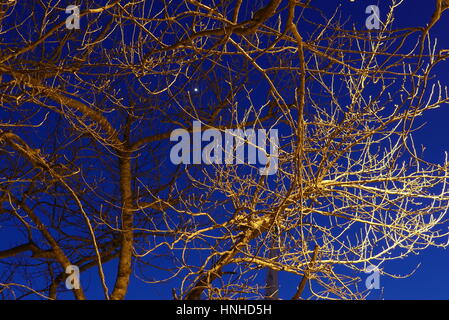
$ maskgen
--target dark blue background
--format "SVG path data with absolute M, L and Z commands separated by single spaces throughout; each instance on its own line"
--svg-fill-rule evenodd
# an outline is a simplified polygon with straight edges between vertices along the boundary
M 408 274 L 416 270 L 412 276 L 402 279 L 396 279 L 381 275 L 380 282 L 381 290 L 373 290 L 368 299 L 449 299 L 449 253 L 446 249 L 429 248 L 418 255 L 410 256 L 403 260 L 388 262 L 382 266 L 387 273 L 401 275 Z M 443 105 L 438 109 L 429 111 L 422 120 L 428 124 L 415 134 L 416 145 L 426 145 L 425 155 L 427 160 L 440 163 L 444 161 L 444 152 L 449 149 L 449 105 Z M 317 0 L 312 2 L 316 6 L 330 14 L 336 9 L 336 5 L 340 5 L 342 17 L 351 16 L 351 22 L 362 28 L 368 15 L 364 12 L 367 6 L 375 4 L 380 7 L 381 18 L 386 14 L 390 1 L 357 0 L 353 2 L 348 0 L 344 1 Z M 394 25 L 398 27 L 408 27 L 425 26 L 430 20 L 435 8 L 435 0 L 406 0 L 396 11 L 396 19 Z M 133 278 L 127 298 L 132 299 L 161 299 L 170 298 L 170 286 L 147 286 Z M 444 12 L 440 20 L 431 31 L 432 38 L 437 38 L 439 48 L 449 48 L 449 10 Z M 296 289 L 297 280 L 290 278 L 288 274 L 280 273 L 280 297 L 287 299 L 293 295 Z M 440 64 L 435 71 L 443 85 L 449 85 L 449 61 Z M 364 280 L 368 275 L 361 274 L 360 277 Z
M 406 259 L 390 262 L 383 265 L 384 270 L 391 274 L 407 274 L 419 267 L 412 276 L 404 279 L 397 279 L 381 276 L 380 282 L 381 290 L 373 290 L 369 298 L 374 299 L 449 299 L 449 255 L 447 250 L 430 248 L 415 256 L 410 256 Z M 429 111 L 422 119 L 428 124 L 414 135 L 416 144 L 427 146 L 425 155 L 427 160 L 440 163 L 444 161 L 444 152 L 449 149 L 449 109 L 447 104 L 438 109 Z M 386 12 L 390 1 L 358 0 L 354 2 L 347 0 L 342 1 L 334 0 L 314 0 L 313 4 L 328 13 L 329 17 L 339 4 L 343 18 L 351 16 L 350 21 L 358 27 L 364 27 L 366 17 L 365 8 L 369 5 L 377 4 L 380 8 L 381 19 Z M 407 27 L 424 26 L 429 22 L 436 4 L 433 0 L 406 0 L 398 9 L 395 22 L 395 27 Z M 178 286 L 178 282 L 169 282 L 162 284 L 145 284 L 133 274 L 131 278 L 127 299 L 172 299 L 171 289 Z M 81 280 L 87 297 L 91 299 L 103 299 L 103 295 L 99 281 L 97 270 L 94 268 L 82 274 Z M 449 9 L 431 31 L 432 38 L 438 38 L 438 48 L 449 48 Z M 280 273 L 280 297 L 286 299 L 292 296 L 296 289 L 297 279 L 293 282 L 288 274 Z M 435 71 L 443 85 L 449 85 L 449 61 L 442 63 Z M 117 269 L 116 260 L 104 265 L 109 289 L 113 287 L 113 280 Z M 7 248 L 16 243 L 13 239 L 9 239 L 3 232 L 1 248 Z M 59 298 L 73 299 L 72 293 L 64 293 Z M 364 279 L 367 275 L 361 273 L 360 277 Z M 146 315 L 150 317 L 154 315 L 150 313 Z

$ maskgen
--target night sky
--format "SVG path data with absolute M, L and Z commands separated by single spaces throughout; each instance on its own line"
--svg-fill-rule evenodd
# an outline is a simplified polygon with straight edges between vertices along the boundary
M 394 279 L 382 275 L 380 279 L 381 290 L 372 290 L 369 299 L 449 299 L 449 250 L 430 248 L 415 256 L 410 256 L 403 260 L 393 261 L 387 263 L 382 266 L 387 273 L 401 275 L 409 273 L 416 269 L 413 275 L 404 279 Z M 449 150 L 449 105 L 443 105 L 439 108 L 428 112 L 420 121 L 427 124 L 414 135 L 416 145 L 426 145 L 425 158 L 431 162 L 442 163 L 445 156 L 444 152 Z M 341 16 L 348 19 L 348 23 L 360 28 L 364 27 L 367 16 L 364 9 L 369 5 L 378 5 L 380 9 L 381 19 L 387 10 L 385 6 L 390 1 L 358 0 L 354 1 L 328 0 L 314 0 L 313 3 L 329 15 L 336 9 L 336 5 L 340 6 Z M 434 0 L 406 0 L 398 9 L 394 26 L 399 28 L 425 26 L 429 21 L 435 7 Z M 126 299 L 172 299 L 171 289 L 177 286 L 177 281 L 170 281 L 164 284 L 145 284 L 137 278 L 139 274 L 135 273 L 132 278 Z M 93 268 L 82 275 L 82 281 L 87 297 L 93 299 L 102 299 L 103 295 L 98 278 L 97 270 Z M 431 31 L 432 38 L 438 39 L 438 48 L 449 48 L 449 9 Z M 281 272 L 280 277 L 280 298 L 287 299 L 293 295 L 296 290 L 297 282 L 292 276 Z M 443 85 L 449 85 L 449 61 L 443 61 L 433 72 Z M 116 261 L 105 263 L 105 274 L 114 275 L 117 269 Z M 16 242 L 4 234 L 4 242 L 0 249 L 6 248 Z M 63 293 L 60 298 L 72 299 L 73 295 L 69 293 Z M 193 90 L 201 90 L 201 83 Z M 363 280 L 367 275 L 361 274 Z M 111 281 L 109 288 L 114 285 Z
M 449 253 L 447 249 L 429 248 L 418 255 L 410 256 L 403 260 L 387 262 L 383 267 L 387 273 L 402 275 L 415 271 L 412 276 L 402 279 L 397 279 L 381 276 L 380 281 L 381 290 L 373 290 L 368 299 L 449 299 Z M 444 161 L 444 152 L 449 150 L 449 105 L 443 105 L 438 109 L 429 111 L 421 120 L 427 124 L 414 135 L 417 145 L 426 145 L 425 155 L 428 160 L 440 163 Z M 425 26 L 429 22 L 434 9 L 434 1 L 405 0 L 398 10 L 394 26 L 403 27 Z M 374 4 L 379 6 L 381 15 L 386 12 L 385 1 L 358 0 L 354 2 L 346 1 L 337 1 L 319 0 L 313 2 L 321 9 L 330 14 L 335 10 L 335 3 L 341 2 L 342 16 L 348 15 L 356 26 L 363 27 L 366 17 L 365 10 L 366 6 Z M 137 281 L 133 281 L 127 298 L 141 299 L 145 298 L 152 299 L 171 298 L 168 291 L 164 286 L 158 287 L 151 286 L 147 287 Z M 441 19 L 432 29 L 431 36 L 438 39 L 438 47 L 443 48 L 449 48 L 449 11 L 444 13 Z M 284 272 L 280 274 L 281 298 L 288 298 L 296 291 L 296 280 Z M 449 61 L 441 63 L 435 70 L 438 78 L 445 85 L 449 85 Z M 368 276 L 361 274 L 361 278 Z

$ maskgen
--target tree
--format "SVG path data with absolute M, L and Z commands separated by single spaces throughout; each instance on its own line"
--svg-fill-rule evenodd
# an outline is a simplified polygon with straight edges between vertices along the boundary
M 1 9 L 1 59 L 1 130 L 0 231 L 10 239 L 0 254 L 2 264 L 1 291 L 4 298 L 22 298 L 31 294 L 56 300 L 65 289 L 66 267 L 78 265 L 82 274 L 93 267 L 98 270 L 98 280 L 106 299 L 124 299 L 134 273 L 151 287 L 170 283 L 175 299 L 225 298 L 260 298 L 277 294 L 276 286 L 265 284 L 264 274 L 268 271 L 275 280 L 278 270 L 289 273 L 297 279 L 297 292 L 290 298 L 364 298 L 367 293 L 359 276 L 371 264 L 380 269 L 388 262 L 434 246 L 446 246 L 448 233 L 445 222 L 449 196 L 447 188 L 448 168 L 447 158 L 439 164 L 428 163 L 412 138 L 424 113 L 448 102 L 447 89 L 434 78 L 433 68 L 449 56 L 447 50 L 436 50 L 428 28 L 394 28 L 394 14 L 402 1 L 392 1 L 379 30 L 367 30 L 362 23 L 350 25 L 336 13 L 330 16 L 315 6 L 313 1 L 280 0 L 260 1 L 141 1 L 129 2 L 115 0 L 100 4 L 93 1 L 78 1 L 80 29 L 67 29 L 65 8 L 72 3 L 8 1 Z M 178 128 L 195 140 L 194 121 L 199 121 L 203 130 L 216 129 L 232 135 L 233 147 L 222 151 L 238 153 L 239 143 L 247 143 L 245 156 L 230 163 L 204 163 L 204 150 L 193 164 L 171 164 L 172 132 Z M 275 159 L 275 174 L 264 175 L 259 163 L 250 163 L 249 147 L 262 150 L 263 166 Z M 250 133 L 278 130 L 278 138 L 256 145 Z M 83 287 L 72 290 L 78 300 L 87 296 Z M 275 148 L 277 157 L 264 157 L 270 147 Z M 191 153 L 203 146 L 192 144 Z

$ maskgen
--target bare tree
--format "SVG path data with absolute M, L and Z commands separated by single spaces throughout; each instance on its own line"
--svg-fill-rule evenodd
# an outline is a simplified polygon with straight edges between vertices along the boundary
M 394 29 L 394 14 L 403 1 L 392 0 L 379 30 L 366 30 L 363 23 L 342 18 L 336 10 L 331 16 L 311 1 L 211 1 L 207 4 L 196 0 L 172 1 L 110 1 L 106 6 L 91 2 L 2 1 L 0 19 L 0 31 L 4 40 L 0 45 L 1 101 L 0 229 L 10 240 L 1 253 L 0 289 L 3 298 L 22 298 L 31 294 L 54 300 L 65 290 L 66 267 L 77 264 L 82 272 L 96 267 L 105 299 L 124 299 L 133 274 L 150 286 L 173 287 L 174 299 L 200 299 L 277 298 L 282 289 L 264 278 L 268 272 L 274 280 L 280 270 L 297 278 L 297 292 L 290 298 L 359 299 L 368 294 L 359 276 L 370 264 L 382 269 L 391 260 L 405 257 L 432 246 L 446 246 L 448 234 L 446 226 L 448 162 L 442 155 L 441 164 L 429 163 L 412 138 L 424 113 L 448 102 L 447 88 L 435 78 L 434 67 L 449 57 L 448 50 L 438 50 L 427 28 Z M 225 164 L 171 164 L 171 133 L 180 128 L 194 136 L 193 121 L 206 128 L 237 133 L 245 130 L 276 129 L 279 134 L 276 174 L 262 175 L 260 166 L 245 161 L 249 155 Z M 67 5 L 79 5 L 80 29 L 66 29 Z M 76 299 L 86 299 L 83 287 L 72 290 Z M 117 271 L 107 272 L 107 262 L 117 260 Z M 254 141 L 247 137 L 242 140 L 251 146 Z

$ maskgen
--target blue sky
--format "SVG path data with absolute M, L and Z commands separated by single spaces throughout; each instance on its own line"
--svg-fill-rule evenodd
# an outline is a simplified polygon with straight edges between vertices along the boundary
M 381 286 L 384 292 L 383 299 L 449 299 L 449 253 L 448 249 L 430 248 L 415 256 L 411 256 L 404 260 L 395 261 L 386 265 L 390 273 L 403 273 L 411 272 L 415 266 L 421 265 L 411 277 L 404 279 L 393 279 L 386 277 L 381 277 Z M 426 146 L 425 157 L 431 161 L 440 163 L 444 161 L 444 152 L 449 150 L 449 128 L 448 124 L 449 114 L 449 105 L 443 105 L 438 109 L 429 111 L 422 120 L 428 124 L 415 134 L 417 145 L 422 144 Z M 400 26 L 406 27 L 419 25 L 424 26 L 428 23 L 435 7 L 434 1 L 406 0 L 398 11 L 396 23 Z M 438 39 L 439 48 L 449 48 L 449 12 L 445 11 L 431 32 L 431 36 Z M 448 85 L 449 81 L 449 60 L 439 65 L 435 70 L 438 78 L 443 84 Z M 364 4 L 370 1 L 357 1 Z M 376 291 L 371 297 L 376 298 Z
M 383 267 L 388 273 L 404 275 L 416 270 L 413 275 L 404 279 L 395 279 L 381 275 L 380 282 L 381 290 L 373 290 L 368 299 L 449 299 L 449 254 L 448 250 L 436 248 L 429 248 L 418 255 L 409 257 L 405 259 L 386 263 Z M 444 152 L 449 149 L 449 106 L 443 105 L 440 109 L 431 110 L 422 120 L 428 124 L 415 135 L 417 145 L 424 144 L 426 148 L 426 158 L 432 161 L 439 162 L 444 161 Z M 398 10 L 395 23 L 399 27 L 425 26 L 429 21 L 434 9 L 434 1 L 405 0 Z M 388 8 L 384 7 L 387 1 L 358 0 L 354 2 L 348 1 L 338 1 L 318 0 L 313 3 L 330 14 L 335 8 L 335 4 L 340 2 L 342 15 L 351 15 L 354 22 L 363 25 L 366 18 L 365 9 L 368 5 L 377 4 L 380 8 L 381 19 Z M 152 286 L 146 287 L 133 280 L 128 297 L 137 299 L 146 298 L 170 298 L 165 289 Z M 442 19 L 434 27 L 431 33 L 432 37 L 437 38 L 439 46 L 449 48 L 449 11 L 444 13 Z M 281 274 L 281 297 L 291 297 L 296 288 L 296 282 L 291 280 L 287 274 Z M 444 84 L 449 84 L 449 61 L 440 65 L 436 70 L 440 81 Z M 362 279 L 366 275 L 361 275 Z
M 381 276 L 380 281 L 381 290 L 373 290 L 369 298 L 374 299 L 449 299 L 449 250 L 430 248 L 415 256 L 410 256 L 406 259 L 386 263 L 383 267 L 386 272 L 394 274 L 407 274 L 419 267 L 412 276 L 404 279 L 397 279 Z M 444 158 L 444 152 L 449 149 L 449 106 L 444 105 L 438 109 L 429 111 L 421 121 L 428 123 L 415 136 L 417 145 L 424 144 L 426 148 L 426 159 L 435 162 L 442 162 Z M 343 1 L 331 0 L 314 0 L 314 5 L 321 8 L 330 15 L 335 9 L 337 4 L 341 6 L 342 17 L 351 16 L 351 20 L 360 27 L 364 26 L 366 17 L 365 8 L 369 5 L 378 5 L 380 9 L 381 19 L 388 9 L 384 6 L 390 1 L 358 0 L 352 2 L 348 0 Z M 395 23 L 396 27 L 404 27 L 425 26 L 430 19 L 434 9 L 434 1 L 405 0 L 398 10 Z M 135 270 L 132 278 L 127 297 L 129 299 L 172 299 L 171 288 L 179 286 L 179 281 L 168 282 L 165 284 L 145 284 L 138 279 L 140 270 Z M 96 269 L 91 269 L 82 275 L 82 282 L 88 298 L 103 299 Z M 449 9 L 431 32 L 431 36 L 438 39 L 438 47 L 443 48 L 449 48 Z M 297 281 L 291 281 L 291 277 L 286 274 L 281 274 L 281 298 L 291 297 L 296 289 Z M 445 85 L 449 85 L 449 61 L 442 63 L 435 71 L 440 81 Z M 116 266 L 116 261 L 105 264 L 105 272 L 109 281 L 108 286 L 112 289 Z M 8 233 L 4 233 L 3 237 L 7 240 L 1 245 L 2 249 L 14 244 L 18 240 L 8 238 Z M 72 295 L 68 293 L 60 296 L 71 300 Z M 362 278 L 367 276 L 362 274 Z

